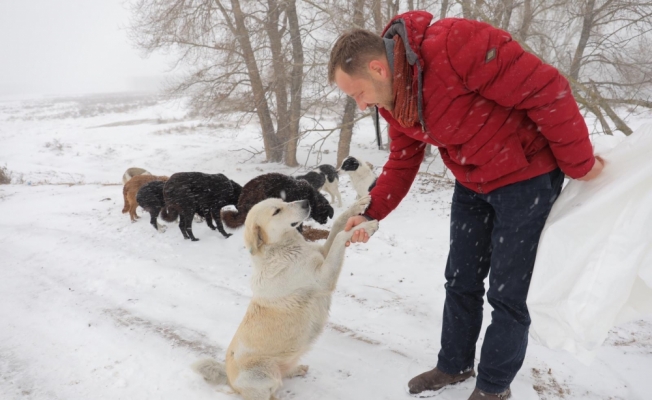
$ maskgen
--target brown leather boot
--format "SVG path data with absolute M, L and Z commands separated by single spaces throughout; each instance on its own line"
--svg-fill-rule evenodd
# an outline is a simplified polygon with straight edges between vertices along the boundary
M 436 368 L 423 373 L 411 379 L 408 384 L 409 394 L 418 394 L 427 391 L 437 391 L 447 386 L 459 383 L 471 377 L 475 377 L 476 375 L 473 369 L 467 371 L 460 374 L 451 375 L 447 374 Z
M 506 400 L 511 398 L 511 391 L 508 387 L 504 392 L 496 394 L 491 394 L 483 391 L 477 388 L 476 387 L 471 395 L 468 400 Z

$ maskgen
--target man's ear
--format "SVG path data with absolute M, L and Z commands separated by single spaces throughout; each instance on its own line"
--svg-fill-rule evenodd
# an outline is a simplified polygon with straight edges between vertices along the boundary
M 264 231 L 258 224 L 250 226 L 245 226 L 244 241 L 245 245 L 251 254 L 254 255 L 258 253 L 260 249 L 267 241 L 267 237 Z
M 390 74 L 390 70 L 387 61 L 379 59 L 373 59 L 368 63 L 369 72 L 371 75 L 377 78 L 387 79 Z

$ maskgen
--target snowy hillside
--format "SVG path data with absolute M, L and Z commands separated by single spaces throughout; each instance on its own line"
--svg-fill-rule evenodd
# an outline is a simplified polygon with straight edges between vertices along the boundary
M 201 223 L 192 224 L 198 242 L 185 241 L 175 223 L 165 233 L 157 233 L 148 222 L 147 213 L 136 224 L 120 211 L 123 207 L 121 177 L 125 169 L 136 165 L 161 176 L 184 171 L 219 172 L 242 184 L 265 172 L 296 174 L 306 171 L 262 162 L 265 156 L 243 151 L 263 148 L 256 123 L 239 126 L 234 118 L 208 122 L 188 118 L 182 101 L 164 101 L 148 96 L 116 95 L 0 102 L 0 167 L 6 167 L 17 184 L 0 186 L 0 399 L 78 400 L 95 399 L 238 399 L 225 388 L 209 386 L 188 367 L 200 357 L 213 356 L 221 360 L 249 301 L 250 256 L 244 249 L 241 230 L 227 240 Z M 385 220 L 367 245 L 352 245 L 347 251 L 343 272 L 334 296 L 329 326 L 302 362 L 311 366 L 307 376 L 286 381 L 278 396 L 283 400 L 410 399 L 404 390 L 409 378 L 434 366 L 439 348 L 452 183 L 431 175 L 443 171 L 438 159 L 428 158 L 405 201 Z M 568 354 L 544 348 L 532 340 L 525 362 L 512 387 L 515 400 L 556 399 L 604 399 L 643 400 L 652 398 L 652 318 L 623 325 L 614 330 L 592 366 L 584 366 Z M 378 172 L 387 154 L 377 150 L 370 120 L 355 132 L 351 154 L 371 162 Z M 473 380 L 443 392 L 437 400 L 466 400 L 475 384 Z M 314 167 L 317 155 L 306 153 L 319 136 L 309 136 L 300 143 L 299 161 Z M 327 138 L 321 163 L 336 163 L 337 136 Z M 340 177 L 345 207 L 356 197 L 347 176 Z M 490 306 L 485 311 L 485 326 L 489 321 Z M 652 121 L 652 113 L 638 118 Z

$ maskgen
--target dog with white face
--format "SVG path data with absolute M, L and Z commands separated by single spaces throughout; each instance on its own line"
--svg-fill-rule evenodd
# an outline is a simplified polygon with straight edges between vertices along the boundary
M 282 385 L 282 379 L 306 375 L 309 366 L 299 364 L 299 360 L 309 349 L 323 330 L 327 321 L 332 295 L 342 268 L 346 246 L 354 231 L 343 231 L 348 218 L 364 213 L 370 202 L 370 196 L 364 196 L 335 220 L 326 242 L 322 245 L 305 241 L 296 228 L 310 215 L 310 207 L 307 200 L 285 203 L 281 199 L 271 198 L 258 203 L 250 210 L 245 222 L 245 243 L 251 255 L 254 270 L 251 283 L 253 296 L 243 319 L 227 351 L 225 365 L 211 359 L 199 361 L 192 367 L 211 383 L 223 384 L 227 383 L 246 400 L 275 400 L 274 394 Z M 356 226 L 371 236 L 378 228 L 378 221 L 369 221 Z
M 373 170 L 373 165 L 358 158 L 350 156 L 343 160 L 340 170 L 349 174 L 352 185 L 357 194 L 356 199 L 366 196 L 371 190 L 375 184 L 377 178 Z

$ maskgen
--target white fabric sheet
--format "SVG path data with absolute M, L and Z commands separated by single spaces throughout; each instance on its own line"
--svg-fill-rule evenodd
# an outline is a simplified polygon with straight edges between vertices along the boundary
M 605 169 L 596 179 L 586 182 L 573 180 L 565 187 L 553 208 L 542 234 L 527 302 L 532 320 L 530 332 L 535 339 L 549 348 L 566 350 L 587 364 L 592 361 L 595 351 L 605 340 L 609 331 L 614 325 L 652 313 L 652 125 L 646 125 L 625 139 L 614 148 L 601 155 L 605 161 Z

